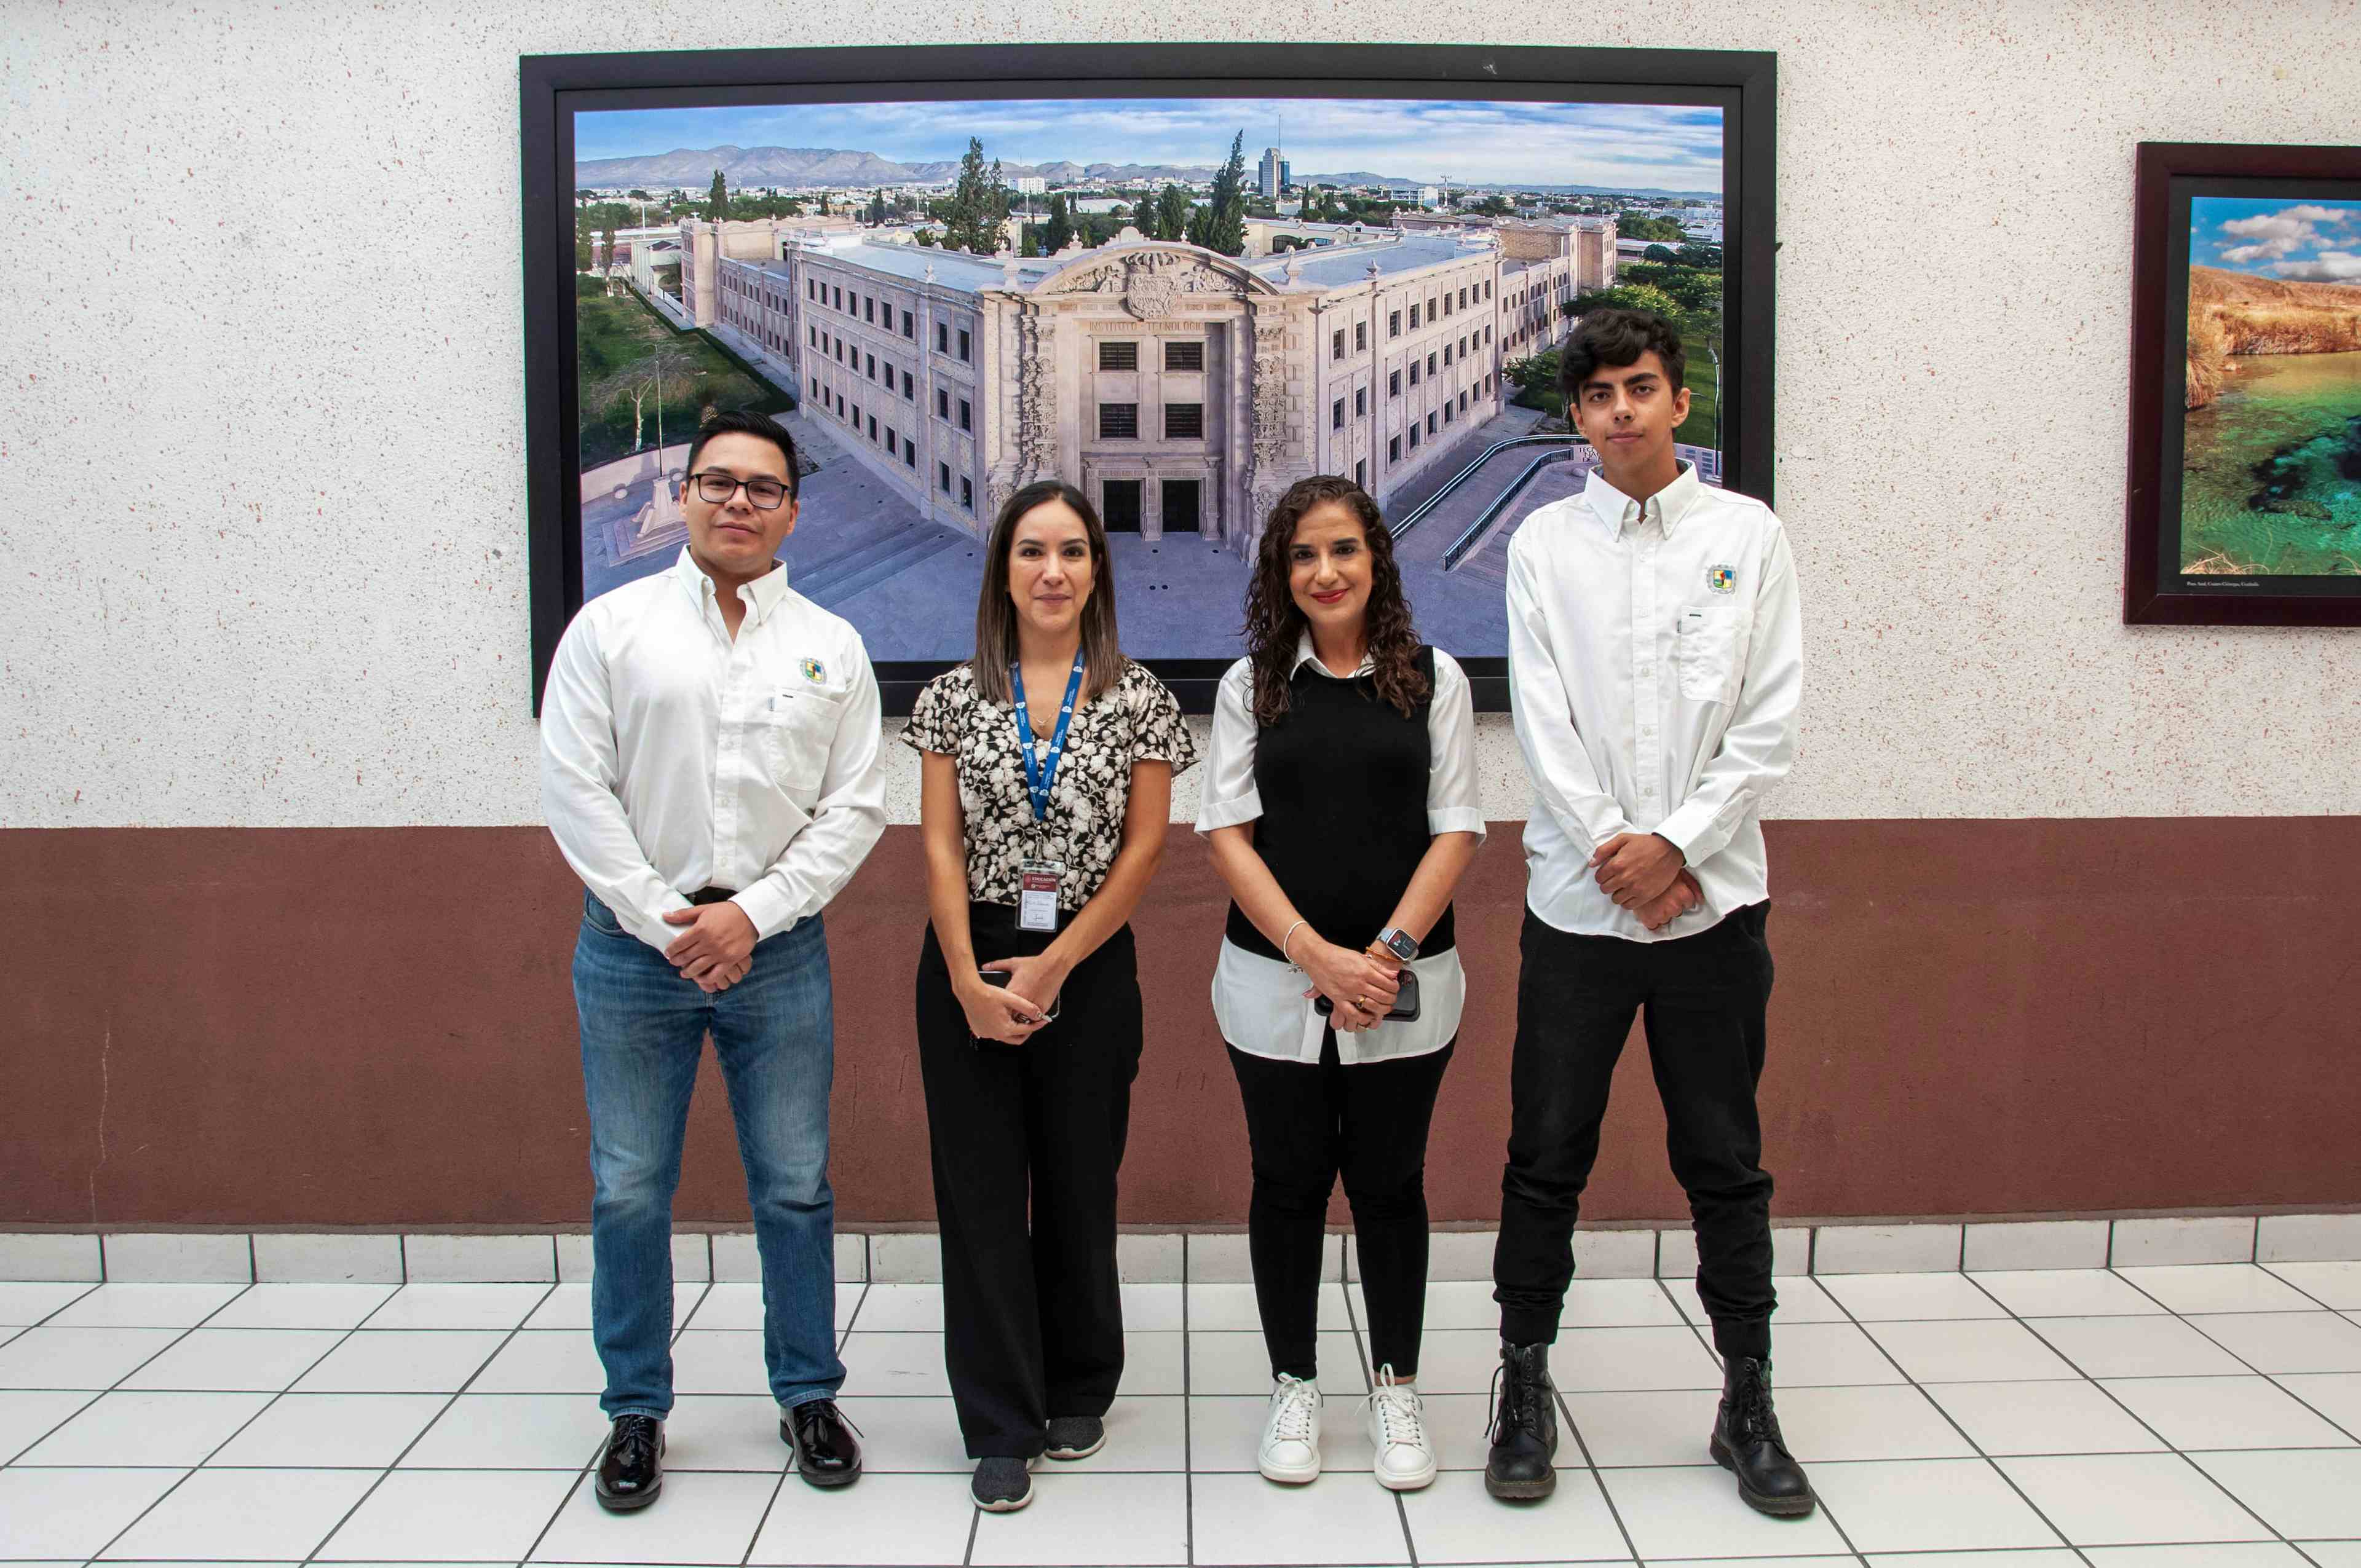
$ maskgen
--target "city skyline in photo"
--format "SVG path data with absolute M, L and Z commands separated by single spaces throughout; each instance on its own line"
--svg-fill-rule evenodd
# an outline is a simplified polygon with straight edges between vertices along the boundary
M 678 108 L 589 112 L 575 116 L 577 178 L 591 178 L 593 165 L 618 159 L 647 161 L 723 148 L 777 148 L 916 166 L 957 164 L 972 135 L 1005 167 L 1066 164 L 1217 169 L 1241 130 L 1250 170 L 1266 147 L 1279 147 L 1299 181 L 1361 176 L 1404 183 L 1570 188 L 1719 201 L 1722 185 L 1723 115 L 1713 106 L 1395 100 L 1093 98 Z

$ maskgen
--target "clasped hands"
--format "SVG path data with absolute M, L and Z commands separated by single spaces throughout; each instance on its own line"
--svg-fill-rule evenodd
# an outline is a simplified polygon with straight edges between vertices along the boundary
M 1293 961 L 1313 981 L 1304 997 L 1325 994 L 1333 1006 L 1329 1024 L 1340 1034 L 1362 1031 L 1374 1027 L 1392 1007 L 1399 990 L 1400 960 L 1373 941 L 1365 950 L 1346 949 L 1312 936 L 1295 944 L 1300 951 Z
M 742 979 L 751 968 L 751 954 L 758 938 L 754 926 L 741 907 L 733 902 L 723 902 L 665 912 L 664 923 L 683 929 L 681 935 L 664 949 L 667 959 L 708 994 L 718 993 Z
M 1702 892 L 1680 849 L 1653 832 L 1619 834 L 1598 846 L 1590 860 L 1599 887 L 1651 931 L 1659 930 L 1681 915 L 1703 905 Z
M 1070 971 L 1068 964 L 1046 952 L 1037 955 L 992 959 L 981 967 L 1008 974 L 1006 983 L 996 986 L 983 981 L 975 969 L 951 973 L 953 992 L 964 1011 L 972 1036 L 1010 1045 L 1021 1045 L 1050 1020 L 1047 1014 L 1055 1002 Z

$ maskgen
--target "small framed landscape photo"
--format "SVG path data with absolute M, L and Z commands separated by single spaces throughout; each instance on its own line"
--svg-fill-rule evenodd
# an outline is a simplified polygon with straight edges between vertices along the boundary
M 2130 624 L 2361 625 L 2361 148 L 2145 143 L 2137 150 L 2133 363 L 2124 620 Z

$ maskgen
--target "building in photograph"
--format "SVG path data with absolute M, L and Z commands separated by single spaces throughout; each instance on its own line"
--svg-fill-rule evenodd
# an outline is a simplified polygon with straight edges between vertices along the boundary
M 1292 479 L 1322 471 L 1353 476 L 1382 501 L 1424 470 L 1465 429 L 1500 411 L 1503 366 L 1556 343 L 1571 325 L 1565 306 L 1613 279 L 1612 222 L 1507 223 L 1432 233 L 1343 227 L 1314 248 L 1243 260 L 1126 232 L 1110 245 L 1039 258 L 983 258 L 807 227 L 683 223 L 684 296 L 713 306 L 698 322 L 761 345 L 764 360 L 792 377 L 805 414 L 827 424 L 856 459 L 892 481 L 925 516 L 978 535 L 1003 497 L 1037 477 L 1062 477 L 1095 498 L 1111 530 L 1201 535 L 1247 554 L 1271 502 Z
M 1276 200 L 1284 183 L 1280 156 L 1277 148 L 1265 148 L 1257 166 L 1257 190 L 1264 200 Z

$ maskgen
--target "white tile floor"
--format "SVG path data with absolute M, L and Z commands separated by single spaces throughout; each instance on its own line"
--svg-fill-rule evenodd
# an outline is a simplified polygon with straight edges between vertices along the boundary
M 1686 1282 L 1577 1281 L 1553 1361 L 1567 1426 L 1556 1496 L 1541 1505 L 1498 1505 L 1480 1485 L 1494 1321 L 1488 1286 L 1441 1282 L 1432 1288 L 1422 1380 L 1444 1471 L 1429 1491 L 1396 1497 L 1375 1487 L 1360 1417 L 1363 1304 L 1356 1286 L 1323 1290 L 1327 1475 L 1308 1489 L 1273 1487 L 1252 1471 L 1265 1372 L 1248 1285 L 1126 1286 L 1130 1367 L 1099 1456 L 1039 1471 L 1036 1505 L 1013 1517 L 974 1513 L 941 1364 L 939 1290 L 930 1285 L 840 1286 L 847 1409 L 867 1433 L 868 1475 L 849 1492 L 819 1494 L 792 1478 L 762 1384 L 758 1286 L 682 1286 L 666 1494 L 651 1511 L 616 1519 L 595 1507 L 585 1476 L 603 1433 L 585 1285 L 0 1285 L 0 1561 L 774 1564 L 1581 1563 L 1851 1564 L 1858 1568 L 2361 1568 L 2361 1265 L 2283 1264 L 1782 1278 L 1776 1364 L 1785 1430 L 1824 1498 L 1811 1520 L 1773 1521 L 1749 1511 L 1703 1451 L 1719 1374 Z

